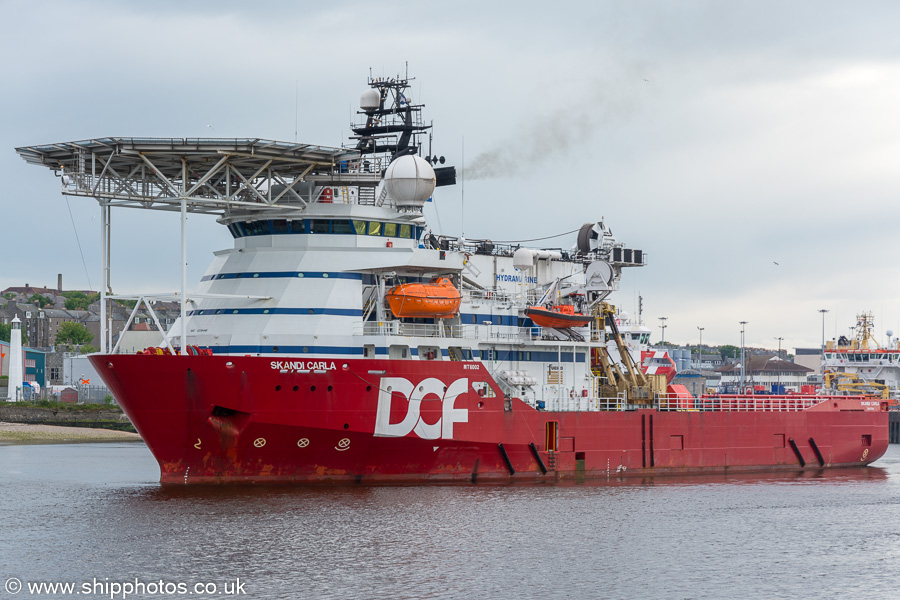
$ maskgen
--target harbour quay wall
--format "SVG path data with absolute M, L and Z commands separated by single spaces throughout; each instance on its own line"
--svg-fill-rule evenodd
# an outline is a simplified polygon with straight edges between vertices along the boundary
M 51 408 L 36 406 L 19 406 L 8 404 L 0 406 L 0 421 L 20 423 L 118 429 L 129 431 L 134 431 L 133 427 L 127 417 L 121 410 L 115 409 L 87 410 L 72 410 L 64 408 Z
M 889 414 L 889 443 L 900 443 L 900 411 L 891 411 Z

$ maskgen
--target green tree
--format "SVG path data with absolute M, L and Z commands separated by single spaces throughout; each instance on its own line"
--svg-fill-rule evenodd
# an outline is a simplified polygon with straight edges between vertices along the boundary
M 56 344 L 64 344 L 78 346 L 89 343 L 94 337 L 83 324 L 75 322 L 62 322 L 56 335 Z
M 87 310 L 89 305 L 99 300 L 99 293 L 88 295 L 80 291 L 68 291 L 61 294 L 66 298 L 65 307 L 68 310 Z
M 8 324 L 0 324 L 0 340 L 7 342 L 10 342 L 10 336 L 11 326 Z M 27 335 L 25 330 L 21 330 L 21 338 L 23 347 L 28 345 L 28 340 Z
M 129 309 L 130 310 L 134 308 L 138 301 L 136 300 L 119 299 L 114 301 L 120 305 Z
M 724 359 L 731 358 L 735 358 L 739 357 L 740 353 L 740 348 L 736 346 L 732 345 L 724 345 L 719 347 L 720 354 Z
M 42 295 L 38 294 L 33 294 L 28 300 L 29 303 L 34 304 L 42 308 L 43 308 L 54 303 L 52 300 Z

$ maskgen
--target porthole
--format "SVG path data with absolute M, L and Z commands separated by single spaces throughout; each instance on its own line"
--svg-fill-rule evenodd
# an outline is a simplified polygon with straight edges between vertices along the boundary
M 299 390 L 299 386 L 295 385 L 294 385 L 292 389 L 292 391 L 297 392 Z
M 236 309 L 232 311 L 232 314 L 238 314 L 239 311 Z
M 327 273 L 323 273 L 322 277 L 324 278 L 328 278 L 329 276 L 330 275 L 326 272 Z
M 257 278 L 259 277 L 259 273 L 254 273 L 253 276 L 253 278 Z
M 264 309 L 263 312 L 263 314 L 269 314 L 270 310 L 271 309 Z
M 281 385 L 277 385 L 276 384 L 275 389 L 276 392 L 281 391 Z
M 279 351 L 279 347 L 275 346 L 273 346 L 272 351 L 274 353 L 278 353 Z
M 311 392 L 315 392 L 316 391 L 316 387 L 317 386 L 313 385 L 309 387 Z
M 303 347 L 302 352 L 307 353 L 309 352 L 309 348 L 307 347 Z
M 328 387 L 327 385 L 327 391 L 331 392 L 333 390 L 333 386 L 329 385 Z
M 349 429 L 349 423 L 345 423 L 343 427 L 345 430 Z
M 371 385 L 367 385 L 366 390 L 367 392 L 371 391 L 372 387 Z
M 301 272 L 298 272 L 297 275 L 298 278 L 303 278 L 304 276 L 305 275 Z
M 311 308 L 312 309 L 308 309 L 308 314 L 315 314 L 315 310 Z

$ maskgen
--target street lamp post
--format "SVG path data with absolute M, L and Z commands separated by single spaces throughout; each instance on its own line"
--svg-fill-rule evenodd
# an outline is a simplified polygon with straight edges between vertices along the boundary
M 749 322 L 745 321 L 738 322 L 742 325 L 741 334 L 741 350 L 740 383 L 740 393 L 745 393 L 744 385 L 745 387 L 745 347 L 744 343 L 745 337 L 745 325 Z
M 662 335 L 661 344 L 664 345 L 665 343 L 665 331 L 666 325 L 665 323 L 667 319 L 667 317 L 660 317 L 658 318 L 661 322 Z
M 821 371 L 824 372 L 825 357 L 824 353 L 825 345 L 825 313 L 830 311 L 827 309 L 821 309 L 817 310 L 822 314 L 822 333 L 821 356 Z
M 698 370 L 702 370 L 702 334 L 704 327 L 697 326 L 697 328 L 699 331 L 699 335 L 698 360 Z

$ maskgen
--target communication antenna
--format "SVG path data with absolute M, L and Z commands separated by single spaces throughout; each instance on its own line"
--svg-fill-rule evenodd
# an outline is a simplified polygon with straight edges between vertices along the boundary
M 298 114 L 299 92 L 299 81 L 295 78 L 295 133 L 294 140 L 296 144 L 298 137 Z
M 462 149 L 461 172 L 461 235 L 464 239 L 465 236 L 464 231 L 464 201 L 465 167 L 464 138 L 464 134 L 462 137 Z

